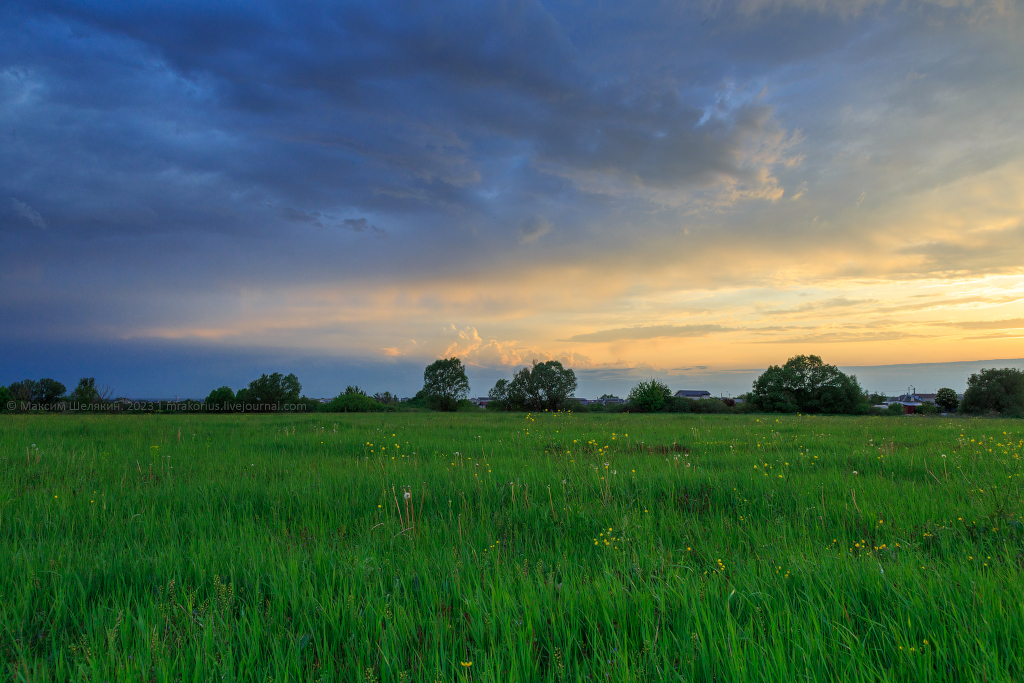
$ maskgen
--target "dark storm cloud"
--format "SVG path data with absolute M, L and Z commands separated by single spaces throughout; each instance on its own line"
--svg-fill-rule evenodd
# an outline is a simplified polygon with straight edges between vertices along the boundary
M 0 188 L 57 230 L 86 235 L 174 233 L 260 235 L 272 242 L 306 238 L 294 230 L 318 224 L 297 218 L 324 213 L 387 214 L 419 246 L 434 244 L 433 237 L 473 230 L 485 234 L 473 247 L 483 255 L 517 227 L 523 244 L 539 236 L 527 223 L 542 215 L 568 238 L 609 208 L 599 196 L 609 183 L 628 190 L 698 187 L 724 179 L 755 184 L 763 167 L 741 162 L 743 146 L 775 131 L 770 109 L 759 96 L 761 73 L 775 65 L 828 53 L 860 32 L 872 8 L 835 14 L 779 3 L 762 10 L 755 4 L 614 5 L 588 9 L 522 0 L 504 4 L 307 3 L 72 2 L 8 3 L 0 13 L 0 91 L 6 152 L 0 160 Z M 647 209 L 647 200 L 618 195 L 615 204 L 632 213 Z M 22 218 L 0 228 L 24 229 Z
M 735 162 L 740 144 L 765 125 L 767 109 L 748 98 L 706 109 L 705 94 L 664 73 L 595 73 L 586 57 L 603 38 L 600 32 L 577 31 L 583 47 L 573 44 L 571 23 L 563 25 L 540 3 L 422 5 L 314 3 L 160 3 L 45 3 L 8 6 L 3 15 L 5 120 L 11 146 L 3 164 L 4 184 L 27 204 L 46 211 L 55 227 L 86 232 L 184 230 L 253 232 L 279 224 L 267 201 L 307 212 L 347 208 L 390 212 L 455 226 L 521 203 L 524 194 L 579 193 L 572 185 L 535 183 L 528 178 L 593 173 L 636 186 L 673 187 L 751 173 Z

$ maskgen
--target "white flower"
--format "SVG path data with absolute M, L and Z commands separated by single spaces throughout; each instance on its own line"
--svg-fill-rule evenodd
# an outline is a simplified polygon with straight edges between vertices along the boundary
M 409 491 L 405 491 L 404 493 L 404 497 L 407 501 L 408 500 L 411 498 L 411 494 Z
M 856 471 L 851 472 L 854 474 L 852 475 L 856 475 L 859 473 Z

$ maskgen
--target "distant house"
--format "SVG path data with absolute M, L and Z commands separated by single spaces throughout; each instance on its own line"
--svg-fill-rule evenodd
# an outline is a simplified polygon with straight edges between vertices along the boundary
M 493 400 L 489 397 L 478 397 L 469 399 L 471 403 L 476 405 L 481 408 L 485 408 Z
M 904 410 L 904 414 L 912 414 L 916 412 L 918 407 L 926 403 L 934 403 L 937 395 L 932 393 L 918 393 L 914 387 L 910 387 L 906 393 L 895 398 L 889 399 L 886 403 L 887 405 L 898 404 L 902 405 Z
M 679 390 L 674 395 L 675 397 L 686 398 L 697 400 L 704 399 L 710 399 L 712 396 L 709 391 L 703 390 Z

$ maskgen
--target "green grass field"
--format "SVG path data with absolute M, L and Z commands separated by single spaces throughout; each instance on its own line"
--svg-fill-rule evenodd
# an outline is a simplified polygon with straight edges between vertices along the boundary
M 417 414 L 356 415 L 152 416 L 3 416 L 0 423 L 0 680 L 11 681 L 795 681 L 1024 680 L 1024 530 L 1020 519 L 1024 423 L 1006 420 L 659 415 Z

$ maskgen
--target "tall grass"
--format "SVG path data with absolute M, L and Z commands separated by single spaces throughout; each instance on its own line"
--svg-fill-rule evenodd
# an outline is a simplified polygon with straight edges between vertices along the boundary
M 561 681 L 1024 680 L 1024 529 L 1021 522 L 1021 422 L 947 419 L 658 415 L 377 414 L 288 416 L 3 416 L 0 430 L 0 681 Z

